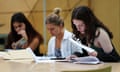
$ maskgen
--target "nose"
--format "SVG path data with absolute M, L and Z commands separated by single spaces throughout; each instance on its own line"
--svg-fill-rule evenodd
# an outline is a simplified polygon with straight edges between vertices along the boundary
M 78 27 L 80 25 L 78 24 L 74 24 Z
M 20 30 L 20 28 L 18 26 L 16 29 L 16 32 L 19 32 Z
M 77 30 L 80 31 L 81 29 L 80 25 L 76 25 Z

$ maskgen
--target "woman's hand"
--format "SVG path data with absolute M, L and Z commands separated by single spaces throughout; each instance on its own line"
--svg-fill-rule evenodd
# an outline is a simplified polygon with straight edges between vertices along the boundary
M 17 33 L 20 35 L 27 40 L 28 40 L 28 38 L 25 30 L 21 30 Z
M 13 49 L 16 49 L 17 46 L 15 42 L 13 42 L 11 46 Z
M 88 53 L 88 55 L 93 56 L 97 56 L 98 53 L 95 51 L 94 52 Z
M 66 60 L 71 60 L 73 58 L 77 58 L 77 56 L 75 55 L 71 55 L 67 57 L 66 56 Z

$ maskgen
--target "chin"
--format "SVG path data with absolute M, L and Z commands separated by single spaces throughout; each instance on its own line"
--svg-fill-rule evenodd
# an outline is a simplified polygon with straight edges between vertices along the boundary
M 86 34 L 84 33 L 86 32 L 81 32 L 82 35 Z
M 51 36 L 56 36 L 53 34 L 51 34 Z

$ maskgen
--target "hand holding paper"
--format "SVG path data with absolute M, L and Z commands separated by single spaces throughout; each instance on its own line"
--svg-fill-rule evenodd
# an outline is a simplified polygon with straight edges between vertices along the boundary
M 82 48 L 88 52 L 88 54 L 92 55 L 93 56 L 97 56 L 97 52 L 93 49 L 84 45 L 80 43 L 78 43 L 71 38 L 69 38 L 69 41 L 81 48 Z

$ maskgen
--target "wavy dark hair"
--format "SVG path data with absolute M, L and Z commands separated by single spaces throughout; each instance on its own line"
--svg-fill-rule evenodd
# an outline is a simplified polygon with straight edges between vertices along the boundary
M 28 44 L 31 43 L 31 42 L 33 39 L 34 38 L 37 36 L 39 39 L 39 44 L 42 44 L 43 43 L 43 39 L 42 35 L 37 32 L 33 27 L 32 25 L 25 16 L 22 12 L 18 12 L 14 14 L 13 15 L 11 18 L 11 29 L 9 35 L 8 33 L 8 38 L 6 48 L 12 48 L 11 45 L 12 43 L 17 41 L 23 37 L 20 35 L 18 35 L 13 26 L 14 22 L 24 23 L 26 27 L 26 29 L 25 30 L 28 36 Z
M 111 39 L 113 38 L 113 36 L 109 29 L 99 20 L 97 18 L 89 7 L 85 6 L 81 6 L 74 8 L 72 12 L 71 22 L 72 26 L 73 34 L 74 32 L 75 36 L 74 38 L 76 38 L 82 40 L 81 38 L 83 38 L 84 41 L 86 38 L 87 42 L 93 42 L 95 38 L 99 36 L 100 32 L 99 31 L 98 35 L 95 34 L 98 27 L 99 28 L 103 28 L 108 34 Z M 74 19 L 81 20 L 84 22 L 84 23 L 86 27 L 85 34 L 86 34 L 85 37 L 82 37 L 82 33 L 81 35 L 79 31 L 78 32 L 76 26 L 74 25 L 72 20 Z

